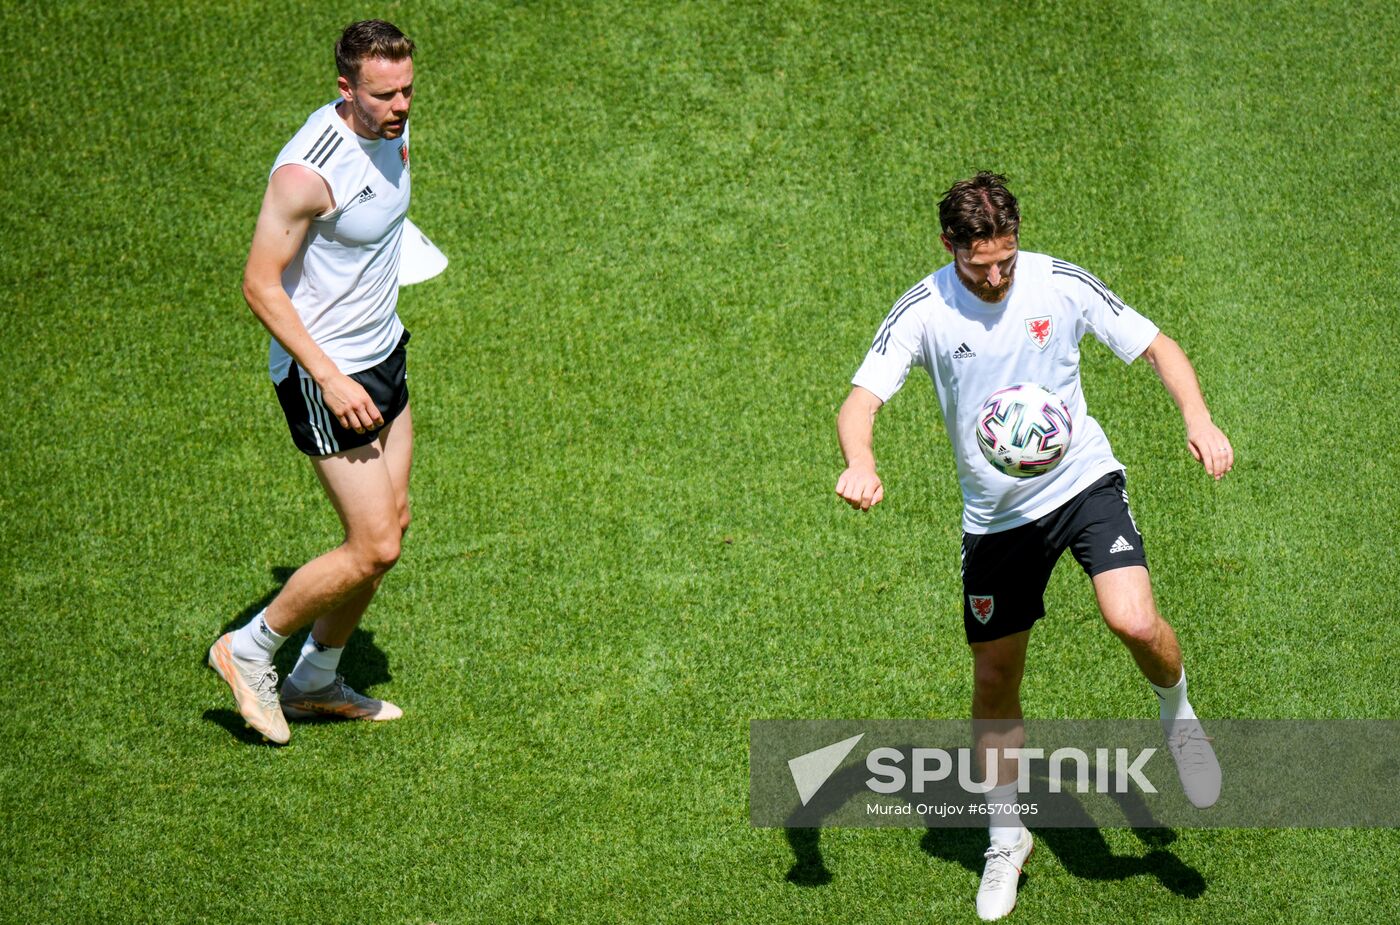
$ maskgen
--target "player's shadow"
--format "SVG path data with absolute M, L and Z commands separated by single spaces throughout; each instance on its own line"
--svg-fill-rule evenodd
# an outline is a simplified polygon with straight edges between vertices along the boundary
M 338 669 L 352 688 L 363 693 L 375 685 L 392 681 L 386 654 L 374 643 L 374 631 L 357 629 L 347 643 Z M 245 624 L 269 604 L 297 569 L 278 565 L 271 570 L 275 586 L 228 621 L 209 642 Z M 249 727 L 237 710 L 226 707 L 206 710 L 203 714 L 204 719 L 222 727 L 239 740 L 251 744 L 268 744 L 261 734 Z M 292 634 L 273 657 L 279 679 L 285 679 L 294 666 L 310 629 L 306 627 Z M 341 721 L 333 717 L 299 721 L 299 725 Z M 207 669 L 208 649 L 199 651 L 199 665 Z M 227 700 L 229 693 L 220 680 L 220 695 Z
M 820 822 L 852 801 L 871 797 L 871 792 L 865 784 L 869 774 L 864 764 L 855 764 L 840 770 L 826 781 L 805 807 L 796 808 L 788 820 L 796 824 L 784 829 L 795 861 L 785 879 L 799 886 L 822 886 L 832 881 L 833 875 L 826 866 L 820 847 Z M 939 804 L 959 804 L 968 802 L 969 796 L 961 791 L 955 782 L 947 780 L 936 782 L 916 795 L 906 781 L 906 789 L 888 796 L 887 802 L 902 800 L 912 808 L 920 803 Z M 950 836 L 945 845 L 952 853 L 948 856 L 980 871 L 981 853 L 986 844 L 978 845 L 978 837 L 985 843 L 985 829 L 980 834 L 958 828 L 938 831 Z M 907 745 L 898 748 L 902 753 L 909 754 L 913 748 Z
M 1204 894 L 1207 886 L 1204 876 L 1165 848 L 1177 837 L 1173 830 L 1154 824 L 1153 816 L 1137 791 L 1112 795 L 1133 833 L 1150 851 L 1141 857 L 1114 854 L 1096 823 L 1072 792 L 1049 793 L 1046 761 L 1031 761 L 1032 794 L 1047 819 L 1055 819 L 1056 827 L 1038 827 L 1028 820 L 1039 847 L 1054 854 L 1070 875 L 1087 880 L 1122 880 L 1139 876 L 1154 876 L 1165 888 L 1182 897 L 1194 899 Z M 820 850 L 820 821 L 853 800 L 871 797 L 865 782 L 870 774 L 862 763 L 844 769 L 827 781 L 808 806 L 793 812 L 805 824 L 784 830 L 795 859 L 786 880 L 800 886 L 822 886 L 833 879 Z M 988 840 L 984 821 L 975 827 L 929 826 L 919 845 L 927 855 L 956 863 L 980 877 Z M 908 804 L 955 805 L 968 803 L 970 798 L 953 780 L 938 781 L 916 794 L 907 783 L 904 790 L 890 796 Z

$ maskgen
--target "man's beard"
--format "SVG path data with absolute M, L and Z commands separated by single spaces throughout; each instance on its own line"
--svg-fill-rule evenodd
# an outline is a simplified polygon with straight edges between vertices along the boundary
M 361 123 L 373 134 L 378 138 L 383 139 L 389 138 L 385 130 L 385 123 L 395 121 L 391 118 L 378 122 L 353 96 L 350 103 Z M 398 128 L 401 134 L 406 122 L 406 116 L 403 123 Z
M 1014 264 L 1004 277 L 1000 285 L 993 286 L 985 282 L 979 284 L 967 277 L 955 261 L 954 267 L 959 279 L 967 289 L 982 301 L 993 304 L 1002 302 L 1006 297 L 1014 280 L 1015 268 Z

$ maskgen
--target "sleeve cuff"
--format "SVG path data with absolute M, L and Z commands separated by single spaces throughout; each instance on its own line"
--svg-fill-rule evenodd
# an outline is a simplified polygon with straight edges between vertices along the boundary
M 1148 325 L 1151 329 L 1134 349 L 1118 354 L 1125 364 L 1130 364 L 1138 358 L 1149 347 L 1160 331 L 1155 324 L 1148 322 Z
M 866 358 L 851 380 L 852 385 L 864 388 L 876 395 L 883 402 L 887 402 L 900 389 L 908 374 L 909 369 L 908 365 L 872 351 Z

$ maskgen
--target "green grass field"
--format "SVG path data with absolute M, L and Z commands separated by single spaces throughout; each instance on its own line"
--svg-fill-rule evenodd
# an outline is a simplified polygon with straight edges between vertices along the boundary
M 24 1 L 2 11 L 12 151 L 1 274 L 6 341 L 0 628 L 0 920 L 20 922 L 972 922 L 983 833 L 830 829 L 818 841 L 748 826 L 748 721 L 753 718 L 963 717 L 971 680 L 958 612 L 958 488 L 930 385 L 917 371 L 876 427 L 887 501 L 864 517 L 836 502 L 835 409 L 891 301 L 938 264 L 936 198 L 951 181 L 985 167 L 1008 173 L 1023 206 L 1023 245 L 1088 266 L 1186 347 L 1239 461 L 1217 485 L 1186 454 L 1179 416 L 1150 370 L 1086 343 L 1084 378 L 1091 407 L 1126 463 L 1162 606 L 1187 650 L 1193 701 L 1204 716 L 1394 718 L 1399 493 L 1381 398 L 1394 394 L 1396 319 L 1400 30 L 1389 3 L 822 4 L 818 3 L 120 4 Z M 343 24 L 373 14 L 394 20 L 419 43 L 412 217 L 453 260 L 446 275 L 403 293 L 399 311 L 413 332 L 414 528 L 344 663 L 350 681 L 406 708 L 398 724 L 298 726 L 285 750 L 253 744 L 202 656 L 221 628 L 251 616 L 296 566 L 339 541 L 336 518 L 288 437 L 265 373 L 266 335 L 242 303 L 238 281 L 268 168 L 283 142 L 335 90 L 331 45 Z M 1400 838 L 1393 830 L 1177 830 L 1165 846 L 1124 830 L 1048 833 L 1029 868 L 1013 923 L 1391 921 Z M 1024 704 L 1036 716 L 1149 717 L 1153 702 L 1072 563 L 1061 563 L 1031 649 Z

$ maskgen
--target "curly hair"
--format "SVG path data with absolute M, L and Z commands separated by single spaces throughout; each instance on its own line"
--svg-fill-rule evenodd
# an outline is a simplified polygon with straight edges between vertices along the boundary
M 1019 234 L 1020 215 L 1016 198 L 1006 187 L 1006 176 L 982 170 L 971 178 L 959 181 L 947 190 L 939 204 L 939 215 L 942 231 L 952 246 L 962 249 L 971 247 L 974 241 L 985 240 Z

